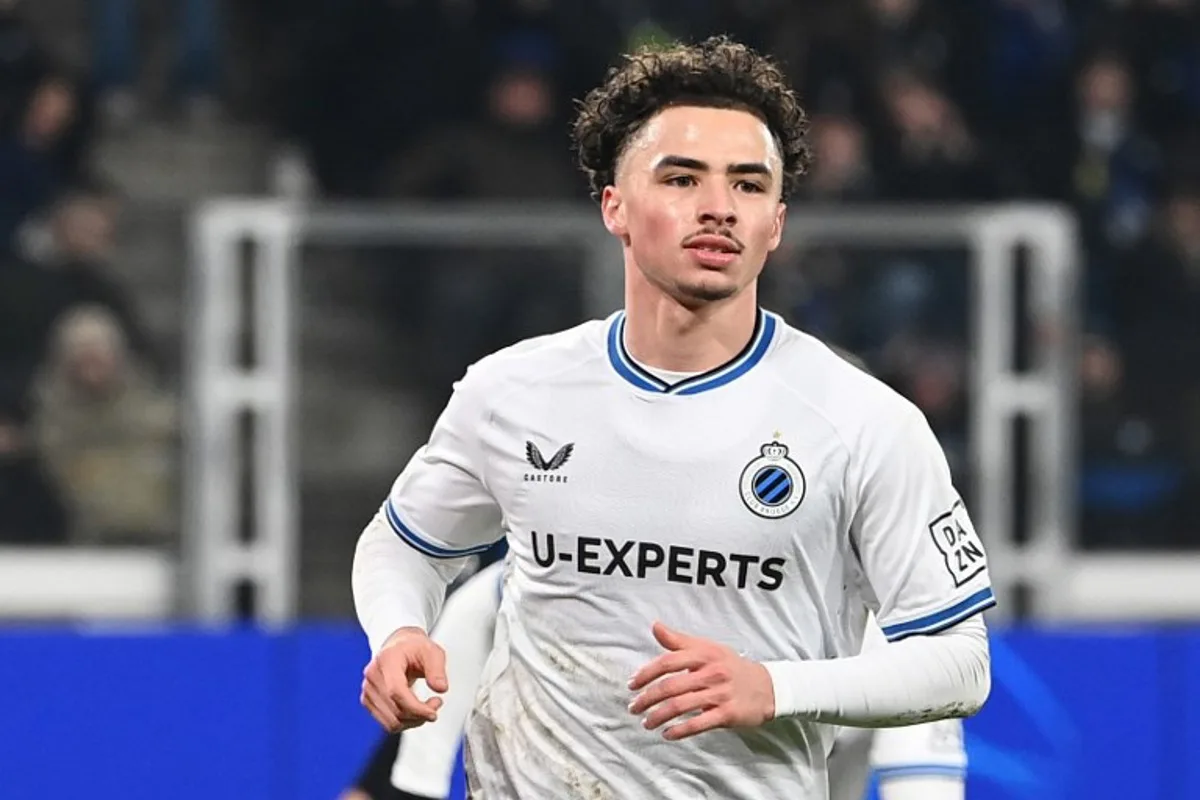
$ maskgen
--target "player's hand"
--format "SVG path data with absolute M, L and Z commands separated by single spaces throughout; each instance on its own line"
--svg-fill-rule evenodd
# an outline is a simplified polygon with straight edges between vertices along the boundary
M 388 732 L 394 733 L 436 720 L 442 701 L 438 696 L 425 701 L 420 700 L 412 690 L 413 682 L 422 677 L 432 691 L 442 693 L 449 689 L 445 669 L 445 652 L 419 628 L 402 628 L 391 635 L 365 669 L 360 702 Z
M 648 729 L 653 730 L 686 714 L 696 714 L 687 720 L 668 726 L 663 733 L 664 738 L 675 741 L 714 729 L 757 726 L 773 718 L 775 710 L 773 683 L 765 667 L 741 656 L 729 648 L 709 640 L 676 632 L 657 621 L 652 628 L 655 638 L 668 652 L 651 661 L 636 673 L 630 681 L 630 688 L 640 692 L 629 707 L 630 712 L 639 715 L 650 709 L 642 724 Z

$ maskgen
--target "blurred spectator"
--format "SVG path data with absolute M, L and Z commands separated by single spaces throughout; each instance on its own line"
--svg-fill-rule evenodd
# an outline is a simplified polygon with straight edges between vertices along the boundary
M 94 192 L 76 192 L 65 195 L 56 205 L 42 235 L 29 237 L 33 242 L 24 256 L 0 261 L 0 340 L 0 408 L 22 419 L 28 412 L 29 391 L 34 377 L 47 352 L 55 322 L 71 308 L 87 304 L 104 306 L 118 321 L 138 356 L 157 366 L 154 349 L 135 312 L 126 289 L 108 275 L 106 261 L 111 257 L 116 213 L 116 199 Z
M 79 177 L 82 156 L 76 139 L 71 136 L 78 109 L 76 93 L 71 83 L 61 76 L 51 76 L 44 79 L 33 91 L 20 117 L 19 124 L 0 139 L 0 247 L 10 251 L 19 225 L 31 214 L 46 207 L 64 185 Z
M 99 307 L 80 307 L 69 313 L 57 328 L 53 350 L 38 386 L 34 426 L 40 451 L 63 492 L 70 512 L 73 541 L 108 544 L 165 542 L 176 529 L 174 490 L 174 442 L 177 426 L 176 411 L 171 399 L 155 388 L 127 348 L 122 330 L 110 313 Z
M 558 53 L 549 39 L 533 33 L 508 36 L 497 43 L 498 66 L 487 86 L 483 117 L 461 126 L 438 131 L 403 154 L 391 170 L 390 195 L 433 200 L 524 201 L 584 200 L 587 186 L 575 169 L 558 111 L 553 78 Z M 578 317 L 580 289 L 576 254 L 510 251 L 493 249 L 432 253 L 421 275 L 390 268 L 391 298 L 412 300 L 414 286 L 426 285 L 415 313 L 422 316 L 429 341 L 431 380 L 441 385 L 498 341 L 508 342 L 568 325 Z
M 879 86 L 887 118 L 887 134 L 878 163 L 884 167 L 889 197 L 896 199 L 928 201 L 983 200 L 993 197 L 996 191 L 995 182 L 988 169 L 984 153 L 953 102 L 929 80 L 906 68 L 892 68 L 881 77 Z
M 981 9 L 981 17 L 975 38 L 968 44 L 983 55 L 982 92 L 967 101 L 979 109 L 978 121 L 985 121 L 1003 137 L 1018 136 L 1026 140 L 1048 121 L 1058 121 L 1062 115 L 1062 99 L 1068 92 L 1073 57 L 1078 47 L 1079 35 L 1073 0 L 984 0 L 975 5 Z M 1102 5 L 1087 2 L 1081 5 Z
M 1140 128 L 1134 113 L 1135 85 L 1126 60 L 1114 53 L 1102 53 L 1088 60 L 1080 72 L 1077 88 L 1077 115 L 1074 128 L 1063 148 L 1070 157 L 1061 161 L 1070 171 L 1070 189 L 1063 195 L 1074 198 L 1081 213 L 1089 246 L 1101 248 L 1124 248 L 1141 238 L 1150 216 L 1159 162 L 1159 147 Z
M 461 19 L 470 8 L 476 37 L 484 52 L 490 44 L 520 35 L 542 37 L 555 44 L 554 86 L 558 91 L 553 104 L 561 111 L 569 110 L 570 102 L 592 88 L 601 78 L 616 53 L 626 51 L 643 33 L 652 38 L 671 38 L 660 25 L 657 12 L 664 4 L 656 2 L 599 2 L 588 0 L 439 0 L 443 6 L 456 10 Z M 712 5 L 721 0 L 710 0 L 704 3 L 692 3 L 682 7 L 689 19 L 707 17 Z M 741 6 L 753 6 L 778 0 L 738 0 Z M 679 36 L 679 30 L 670 31 Z
M 951 81 L 966 77 L 961 70 L 952 69 L 953 58 L 958 49 L 969 50 L 968 43 L 958 43 L 959 36 L 948 13 L 952 4 L 932 2 L 925 0 L 866 0 L 867 23 L 864 27 L 865 38 L 860 51 L 876 65 L 903 62 L 922 74 L 934 77 L 938 82 L 949 85 Z
M 29 257 L 45 269 L 53 272 L 60 287 L 65 305 L 99 304 L 114 315 L 136 355 L 151 367 L 161 367 L 160 357 L 134 308 L 128 289 L 109 274 L 110 263 L 115 254 L 116 234 L 120 211 L 119 199 L 102 188 L 86 188 L 69 192 L 59 199 L 50 217 L 43 243 L 30 248 Z
M 557 58 L 554 43 L 546 38 L 532 34 L 507 37 L 498 44 L 499 62 L 486 88 L 483 117 L 453 128 L 436 130 L 402 154 L 392 168 L 388 195 L 439 199 L 514 200 L 518 199 L 551 200 L 583 196 L 583 181 L 574 169 L 564 131 L 555 124 L 560 118 L 553 78 Z
M 1093 341 L 1085 350 L 1082 377 L 1084 393 L 1084 522 L 1092 543 L 1151 546 L 1195 545 L 1200 542 L 1200 508 L 1195 501 L 1200 494 L 1200 189 L 1181 187 L 1172 192 L 1148 238 L 1121 260 L 1113 295 L 1115 347 Z
M 142 15 L 139 0 L 94 0 L 91 5 L 94 15 L 92 28 L 95 40 L 93 74 L 102 93 L 101 103 L 109 121 L 118 125 L 128 124 L 138 112 L 136 89 L 140 64 L 139 29 Z M 174 86 L 194 120 L 210 117 L 216 108 L 220 77 L 218 0 L 177 0 L 167 4 L 155 4 L 157 12 L 174 16 L 173 22 L 177 33 L 174 49 L 176 56 Z
M 1165 202 L 1160 221 L 1147 241 L 1124 261 L 1115 293 L 1116 332 L 1127 366 L 1128 378 L 1144 411 L 1167 426 L 1169 438 L 1185 444 L 1200 459 L 1196 438 L 1200 433 L 1200 417 L 1195 406 L 1200 397 L 1200 187 L 1177 188 Z
M 33 448 L 27 428 L 0 408 L 0 510 L 0 544 L 56 544 L 65 541 L 67 534 L 67 521 L 65 512 Z
M 820 113 L 813 116 L 810 135 L 814 156 L 809 175 L 801 185 L 801 193 L 807 199 L 822 202 L 852 202 L 872 199 L 876 192 L 876 183 L 870 158 L 870 146 L 867 129 L 851 115 L 832 113 Z
M 0 133 L 6 136 L 20 125 L 30 96 L 51 70 L 50 58 L 36 38 L 20 10 L 20 0 L 0 0 Z

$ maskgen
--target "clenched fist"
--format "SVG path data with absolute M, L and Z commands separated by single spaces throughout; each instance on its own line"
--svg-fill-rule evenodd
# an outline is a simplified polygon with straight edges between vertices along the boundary
M 417 679 L 423 679 L 433 692 L 444 693 L 449 689 L 445 669 L 445 654 L 442 648 L 430 639 L 426 633 L 418 628 L 401 628 L 391 635 L 365 669 L 360 700 L 363 705 L 387 731 L 394 733 L 436 720 L 442 701 L 438 696 L 422 702 L 411 688 Z

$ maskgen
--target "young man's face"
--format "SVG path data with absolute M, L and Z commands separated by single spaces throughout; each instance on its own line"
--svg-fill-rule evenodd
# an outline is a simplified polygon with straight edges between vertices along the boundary
M 752 284 L 760 273 L 768 254 L 780 244 L 786 206 L 781 202 L 782 157 L 767 126 L 752 114 L 737 110 L 682 106 L 664 110 L 649 120 L 630 142 L 617 165 L 615 185 L 605 188 L 601 203 L 606 227 L 630 246 L 637 267 L 648 281 L 688 306 L 726 299 Z

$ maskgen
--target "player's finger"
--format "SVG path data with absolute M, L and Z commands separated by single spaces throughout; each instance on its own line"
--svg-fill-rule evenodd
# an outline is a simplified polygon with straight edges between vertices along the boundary
M 683 715 L 698 711 L 705 711 L 718 705 L 716 694 L 712 689 L 696 691 L 673 697 L 655 706 L 643 721 L 643 727 L 649 730 L 655 729 Z
M 449 689 L 445 666 L 445 654 L 443 649 L 433 642 L 429 642 L 428 646 L 422 650 L 420 656 L 424 679 L 428 687 L 435 692 L 444 693 Z
M 676 672 L 698 669 L 707 663 L 707 658 L 703 652 L 695 650 L 683 650 L 662 655 L 649 662 L 635 673 L 628 685 L 630 689 L 637 691 L 660 677 Z
M 667 727 L 663 732 L 663 738 L 672 741 L 677 741 L 694 736 L 701 733 L 725 727 L 727 718 L 723 706 L 717 706 L 681 723 Z
M 652 632 L 656 640 L 665 648 L 672 651 L 677 651 L 683 649 L 694 641 L 694 637 L 689 636 L 673 629 L 660 622 L 655 622 L 652 626 Z
M 397 706 L 402 719 L 407 718 L 431 722 L 437 719 L 437 710 L 440 705 L 432 705 L 419 699 L 409 686 L 393 687 L 390 691 L 390 696 Z
M 389 693 L 381 689 L 375 684 L 369 681 L 364 680 L 362 687 L 361 699 L 363 703 L 374 702 L 381 708 L 395 715 L 399 715 L 399 708 L 397 704 L 390 699 Z
M 690 672 L 670 676 L 651 684 L 648 688 L 636 697 L 629 707 L 629 711 L 634 714 L 639 714 L 648 709 L 671 698 L 706 688 L 708 684 L 704 675 L 694 672 Z
M 378 665 L 377 661 L 372 660 L 364 670 L 363 673 L 364 682 L 371 685 L 381 692 L 386 692 L 386 679 L 382 670 Z
M 375 719 L 389 732 L 395 732 L 400 729 L 401 723 L 397 708 L 373 687 L 368 684 L 364 684 L 361 700 L 363 704 Z

